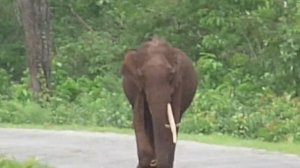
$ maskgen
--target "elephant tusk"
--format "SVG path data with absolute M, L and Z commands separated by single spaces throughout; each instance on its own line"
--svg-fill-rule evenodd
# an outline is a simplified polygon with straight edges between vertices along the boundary
M 170 128 L 170 125 L 169 124 L 165 124 L 166 129 L 167 128 Z M 176 126 L 176 128 L 179 128 L 180 127 L 180 123 L 177 123 Z
M 157 160 L 155 159 L 153 160 L 151 160 L 150 165 L 151 168 L 154 167 L 152 168 L 156 168 L 158 163 L 157 164 Z
M 173 143 L 176 143 L 177 139 L 176 127 L 174 118 L 171 105 L 170 104 L 169 102 L 167 105 L 167 114 L 171 130 L 173 139 Z

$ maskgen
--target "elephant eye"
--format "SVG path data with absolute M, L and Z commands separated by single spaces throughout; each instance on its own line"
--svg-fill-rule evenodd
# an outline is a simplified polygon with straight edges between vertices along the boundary
M 168 80 L 170 84 L 172 83 L 174 79 L 175 73 L 171 72 L 168 74 Z

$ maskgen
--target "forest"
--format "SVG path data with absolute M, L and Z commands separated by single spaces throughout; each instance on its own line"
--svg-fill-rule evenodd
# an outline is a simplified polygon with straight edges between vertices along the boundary
M 50 20 L 51 54 L 51 87 L 47 87 L 47 83 L 43 76 L 37 76 L 40 86 L 39 95 L 35 95 L 30 84 L 30 75 L 24 35 L 24 19 L 16 0 L 0 0 L 1 4 L 0 9 L 0 123 L 50 125 L 59 125 L 104 126 L 124 128 L 131 128 L 132 118 L 132 112 L 122 90 L 120 70 L 125 50 L 139 46 L 142 42 L 155 35 L 167 40 L 173 45 L 183 50 L 193 61 L 200 80 L 197 92 L 192 105 L 184 115 L 181 132 L 193 134 L 210 134 L 219 133 L 247 139 L 257 139 L 273 142 L 300 142 L 300 0 L 151 0 L 57 0 L 49 1 Z

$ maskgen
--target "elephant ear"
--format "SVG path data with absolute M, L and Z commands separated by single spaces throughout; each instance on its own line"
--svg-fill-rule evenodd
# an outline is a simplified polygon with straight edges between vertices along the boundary
M 132 81 L 141 89 L 141 84 L 139 79 L 141 76 L 141 72 L 138 66 L 138 62 L 137 51 L 136 49 L 129 49 L 125 51 L 125 53 L 123 65 L 121 70 L 121 74 L 126 78 L 130 79 Z

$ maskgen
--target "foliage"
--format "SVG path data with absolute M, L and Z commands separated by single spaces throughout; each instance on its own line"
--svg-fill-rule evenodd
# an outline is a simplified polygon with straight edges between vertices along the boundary
M 214 57 L 210 56 L 211 57 L 202 57 L 196 66 L 203 71 L 211 72 L 203 76 L 203 87 L 197 92 L 194 103 L 186 117 L 182 128 L 183 132 L 210 134 L 216 132 L 246 138 L 256 138 L 268 141 L 289 141 L 287 142 L 299 141 L 300 135 L 299 119 L 300 115 L 299 110 L 300 106 L 300 102 L 298 98 L 292 98 L 292 94 L 286 94 L 279 97 L 273 92 L 269 90 L 256 87 L 254 82 L 256 78 L 252 78 L 249 74 L 247 75 L 239 73 L 241 71 L 236 71 L 229 69 L 225 71 L 222 69 L 223 74 L 217 73 L 220 67 L 223 67 L 222 63 L 214 60 Z M 220 84 L 213 88 L 212 87 L 205 85 L 213 79 L 215 81 L 222 81 Z
M 50 167 L 39 163 L 37 159 L 33 158 L 34 159 L 28 159 L 21 162 L 11 159 L 8 158 L 3 156 L 0 156 L 0 167 L 3 168 L 50 168 Z
M 12 74 L 11 77 L 16 80 L 22 77 L 22 73 L 25 69 L 25 64 L 26 66 L 24 51 L 24 46 L 22 42 L 22 38 L 20 38 L 22 33 L 21 28 L 19 21 L 19 18 L 15 15 L 14 11 L 16 11 L 16 5 L 14 1 L 6 0 L 1 0 L 0 13 L 0 65 L 0 69 L 4 69 L 8 72 Z
M 59 48 L 59 52 L 57 56 L 63 66 L 64 70 L 68 72 L 72 72 L 72 76 L 81 76 L 87 74 L 90 76 L 103 75 L 106 73 L 110 73 L 114 74 L 117 72 L 117 68 L 119 64 L 119 60 L 115 56 L 122 48 L 115 46 L 109 34 L 93 32 L 86 32 L 81 35 L 77 41 L 71 42 L 65 45 L 63 45 Z
M 96 78 L 94 82 L 86 79 L 85 77 L 77 81 L 71 79 L 67 79 L 57 90 L 51 98 L 50 102 L 38 103 L 30 101 L 30 96 L 22 102 L 20 100 L 4 100 L 0 102 L 0 122 L 9 123 L 50 124 L 76 124 L 83 125 L 106 126 L 127 127 L 131 127 L 131 115 L 129 107 L 122 93 L 122 96 L 120 90 L 114 90 L 113 86 L 103 88 L 104 82 L 99 82 L 102 80 L 106 80 L 108 79 Z M 113 79 L 119 84 L 120 80 Z M 97 85 L 94 83 L 102 83 L 102 85 Z M 24 93 L 20 91 L 21 97 L 22 97 Z M 83 85 L 78 85 L 78 82 Z M 80 86 L 87 86 L 85 87 L 78 87 Z
M 45 97 L 34 103 L 31 98 L 31 93 L 28 89 L 28 78 L 25 66 L 25 53 L 17 9 L 13 1 L 3 0 L 3 4 L 0 8 L 0 31 L 0 122 L 19 123 L 54 124 L 73 124 L 99 126 L 131 127 L 131 111 L 122 91 L 119 71 L 124 50 L 128 48 L 134 48 L 144 40 L 156 34 L 166 39 L 175 46 L 180 48 L 188 54 L 193 60 L 201 81 L 192 106 L 184 117 L 182 131 L 188 133 L 204 134 L 219 133 L 245 138 L 251 138 L 262 139 L 266 141 L 300 141 L 300 115 L 299 111 L 300 77 L 300 2 L 296 0 L 209 0 L 194 1 L 190 0 L 156 0 L 150 1 L 124 0 L 61 0 L 51 1 L 51 9 L 53 13 L 53 46 L 54 52 L 52 73 L 54 86 L 51 97 Z
M 8 89 L 10 85 L 10 77 L 8 73 L 7 74 L 6 70 L 0 68 L 0 95 L 7 95 L 8 93 L 7 87 Z

